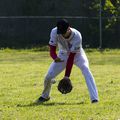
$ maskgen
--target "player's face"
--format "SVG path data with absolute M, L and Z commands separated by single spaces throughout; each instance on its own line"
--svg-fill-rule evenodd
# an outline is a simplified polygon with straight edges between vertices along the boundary
M 61 35 L 65 38 L 69 38 L 71 34 L 71 32 L 70 28 L 68 28 L 65 34 L 63 34 Z

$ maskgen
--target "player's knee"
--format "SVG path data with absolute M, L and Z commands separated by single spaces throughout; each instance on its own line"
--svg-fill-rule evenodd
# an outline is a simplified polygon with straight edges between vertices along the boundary
M 89 70 L 89 66 L 85 64 L 84 63 L 81 67 L 81 70 L 84 71 L 88 71 Z
M 47 81 L 51 81 L 52 77 L 53 79 L 52 75 L 48 74 L 45 76 L 45 80 Z

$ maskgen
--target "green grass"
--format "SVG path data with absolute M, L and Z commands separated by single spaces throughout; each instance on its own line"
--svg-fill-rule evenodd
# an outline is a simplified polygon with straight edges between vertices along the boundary
M 72 82 L 74 87 L 71 93 L 67 95 L 63 95 L 58 92 L 57 87 L 58 82 L 53 86 L 51 94 L 51 100 L 42 105 L 37 105 L 33 104 L 35 100 L 39 97 L 42 91 L 43 87 L 43 79 L 46 72 L 52 60 L 49 56 L 49 52 L 41 52 L 38 50 L 33 49 L 31 50 L 13 50 L 7 49 L 3 50 L 0 50 L 0 120 L 120 120 L 120 62 L 120 49 L 114 50 L 106 50 L 101 53 L 95 49 L 87 50 L 86 51 L 90 64 L 91 70 L 95 78 L 99 93 L 100 102 L 97 104 L 91 104 L 90 101 L 88 91 L 85 82 L 80 70 L 74 66 L 72 72 L 71 76 Z M 56 79 L 58 80 L 62 78 L 65 72 L 62 72 Z

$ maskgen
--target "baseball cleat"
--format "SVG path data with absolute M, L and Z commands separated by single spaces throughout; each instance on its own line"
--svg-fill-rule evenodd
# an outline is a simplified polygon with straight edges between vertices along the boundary
M 92 103 L 97 103 L 99 101 L 97 100 L 92 100 L 91 104 Z
M 36 102 L 37 103 L 39 103 L 37 104 L 43 103 L 51 99 L 49 98 L 51 97 L 45 98 L 44 99 L 41 95 L 41 98 L 40 96 Z

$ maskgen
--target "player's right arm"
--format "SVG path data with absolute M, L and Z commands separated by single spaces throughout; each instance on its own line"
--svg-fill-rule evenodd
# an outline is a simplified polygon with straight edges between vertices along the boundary
M 49 46 L 50 48 L 50 55 L 55 62 L 63 62 L 63 60 L 62 60 L 58 57 L 56 52 L 57 40 L 57 31 L 55 27 L 54 29 L 52 29 L 50 36 Z
M 56 51 L 56 46 L 49 45 L 50 47 L 50 55 L 55 62 L 63 62 L 63 60 L 62 60 L 57 56 Z

